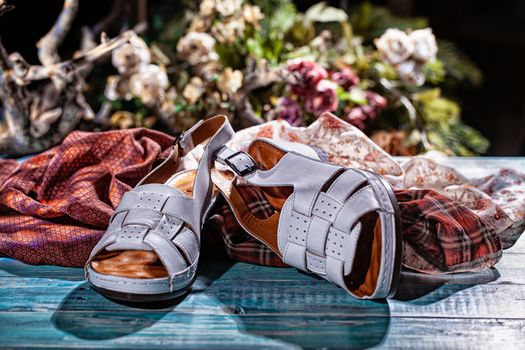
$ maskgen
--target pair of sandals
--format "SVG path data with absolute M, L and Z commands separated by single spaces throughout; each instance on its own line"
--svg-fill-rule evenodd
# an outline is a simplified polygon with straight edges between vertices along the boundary
M 309 273 L 315 274 L 341 287 L 359 299 L 386 298 L 395 292 L 401 264 L 401 232 L 396 199 L 389 184 L 379 176 L 371 172 L 343 167 L 322 161 L 322 152 L 303 144 L 261 139 L 253 141 L 246 152 L 236 152 L 225 146 L 234 134 L 226 116 L 217 116 L 199 123 L 179 137 L 170 156 L 147 176 L 132 190 L 124 195 L 113 215 L 106 233 L 94 248 L 85 267 L 86 276 L 94 289 L 111 298 L 141 302 L 168 300 L 184 294 L 190 289 L 195 278 L 199 255 L 202 224 L 217 189 L 225 197 L 239 223 L 247 232 L 270 248 L 287 264 Z M 247 184 L 260 187 L 276 212 L 265 220 L 254 216 L 238 191 L 239 187 Z M 196 170 L 178 171 L 181 162 L 187 153 L 199 144 L 204 144 L 204 152 Z

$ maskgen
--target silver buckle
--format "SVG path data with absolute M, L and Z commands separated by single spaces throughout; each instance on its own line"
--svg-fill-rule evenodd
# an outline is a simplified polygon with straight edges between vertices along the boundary
M 224 159 L 224 162 L 238 175 L 242 177 L 243 177 L 252 173 L 259 169 L 257 164 L 250 155 L 242 151 L 240 151 L 231 155 Z M 242 164 L 244 165 L 244 169 L 239 169 L 239 167 L 232 161 L 235 157 L 239 157 L 237 156 L 242 156 L 246 157 L 249 161 L 250 164 Z

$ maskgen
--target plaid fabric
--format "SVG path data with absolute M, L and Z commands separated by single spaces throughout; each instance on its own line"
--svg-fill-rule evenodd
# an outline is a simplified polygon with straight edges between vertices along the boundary
M 130 189 L 169 153 L 174 138 L 161 133 L 144 129 L 98 133 L 74 132 L 67 137 L 62 144 L 21 164 L 7 160 L 0 160 L 0 255 L 7 256 L 32 264 L 49 264 L 67 266 L 82 266 L 107 226 L 110 216 L 124 193 Z M 404 265 L 425 272 L 450 272 L 481 269 L 495 264 L 501 255 L 500 242 L 493 229 L 467 208 L 433 191 L 397 191 L 405 241 Z M 233 259 L 262 265 L 285 266 L 276 254 L 246 233 L 237 222 L 224 199 L 219 197 L 206 224 L 203 236 L 205 243 L 223 251 Z M 256 217 L 268 218 L 274 211 L 262 192 L 255 187 L 245 186 L 239 191 Z
M 432 190 L 406 190 L 395 192 L 399 204 L 405 248 L 404 265 L 426 273 L 445 272 L 474 271 L 493 266 L 501 257 L 501 246 L 499 238 L 493 228 L 485 222 L 469 209 L 446 197 Z M 208 220 L 206 233 L 214 241 L 221 237 L 226 254 L 233 259 L 255 264 L 275 266 L 286 266 L 279 257 L 263 244 L 248 235 L 238 223 L 225 200 L 220 198 Z M 239 191 L 252 213 L 259 218 L 267 218 L 273 214 L 274 210 L 266 199 L 263 192 L 252 186 L 241 186 Z
M 399 205 L 405 249 L 404 264 L 409 267 L 415 268 L 423 272 L 449 272 L 476 271 L 493 266 L 501 258 L 502 254 L 500 239 L 492 226 L 488 224 L 468 208 L 432 190 L 405 190 L 396 192 L 396 197 Z
M 225 199 L 221 195 L 217 200 L 212 209 L 211 214 L 207 220 L 203 232 L 203 240 L 211 242 L 213 247 L 224 250 L 227 255 L 232 259 L 255 264 L 283 267 L 287 266 L 273 251 L 247 233 L 239 224 Z M 239 193 L 245 201 L 253 215 L 260 219 L 264 219 L 270 217 L 275 211 L 262 192 L 255 187 L 249 186 L 243 186 L 239 188 Z

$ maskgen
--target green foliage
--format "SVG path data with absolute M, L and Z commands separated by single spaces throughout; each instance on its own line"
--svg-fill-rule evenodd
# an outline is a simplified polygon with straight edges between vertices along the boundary
M 414 100 L 419 113 L 422 116 L 429 139 L 432 145 L 438 150 L 461 156 L 472 156 L 486 152 L 489 145 L 488 141 L 478 132 L 472 128 L 462 123 L 460 117 L 460 108 L 457 103 L 449 99 L 442 97 L 440 89 L 431 89 L 415 95 Z
M 427 19 L 420 17 L 404 18 L 398 17 L 392 14 L 391 11 L 384 7 L 372 5 L 371 3 L 366 2 L 356 8 L 351 9 L 351 21 L 353 28 L 355 34 L 364 38 L 365 43 L 371 43 L 373 39 L 380 36 L 389 28 L 397 28 L 401 30 L 412 29 L 420 29 L 428 27 L 429 24 Z
M 328 22 L 335 22 L 342 23 L 348 21 L 348 16 L 345 11 L 334 7 L 329 6 L 324 2 L 320 2 L 310 7 L 305 13 L 304 16 L 304 20 L 315 23 L 315 22 L 319 22 L 323 23 Z
M 434 85 L 438 85 L 444 81 L 446 77 L 446 70 L 445 65 L 442 60 L 437 59 L 432 62 L 427 62 L 422 68 L 423 73 L 425 77 L 425 81 Z
M 275 1 L 277 5 L 271 10 L 273 11 L 264 12 L 268 19 L 266 23 L 264 18 L 261 25 L 267 26 L 266 31 L 267 29 L 269 35 L 272 36 L 283 38 L 285 33 L 289 31 L 292 27 L 298 15 L 297 10 L 295 6 L 291 1 L 287 0 L 283 0 L 279 1 Z
M 480 70 L 470 59 L 459 50 L 455 44 L 449 41 L 441 40 L 438 43 L 439 49 L 438 54 L 438 58 L 442 61 L 446 71 L 447 76 L 453 79 L 454 83 L 465 82 L 477 87 L 481 85 L 483 78 L 482 72 Z
M 368 101 L 362 89 L 358 87 L 354 87 L 347 91 L 340 87 L 338 87 L 337 92 L 338 98 L 340 101 L 349 102 L 358 105 L 365 105 L 369 102 Z

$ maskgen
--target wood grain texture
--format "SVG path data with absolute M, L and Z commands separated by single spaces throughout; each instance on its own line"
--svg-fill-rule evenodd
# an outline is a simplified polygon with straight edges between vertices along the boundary
M 93 291 L 85 282 L 82 270 L 49 266 L 30 266 L 5 258 L 0 258 L 0 348 L 97 348 L 154 349 L 192 348 L 243 349 L 336 348 L 343 349 L 362 348 L 461 349 L 501 347 L 506 350 L 523 348 L 525 340 L 525 242 L 522 238 L 505 253 L 495 268 L 478 273 L 431 276 L 404 271 L 396 297 L 387 301 L 359 301 L 327 282 L 292 269 L 274 268 L 210 259 L 201 262 L 197 280 L 191 293 L 170 304 L 156 305 L 145 308 L 113 302 Z M 486 175 L 488 169 L 505 166 L 525 171 L 525 159 L 506 160 L 492 159 L 482 160 L 459 160 L 454 166 L 467 170 L 465 175 L 472 176 L 481 165 Z

